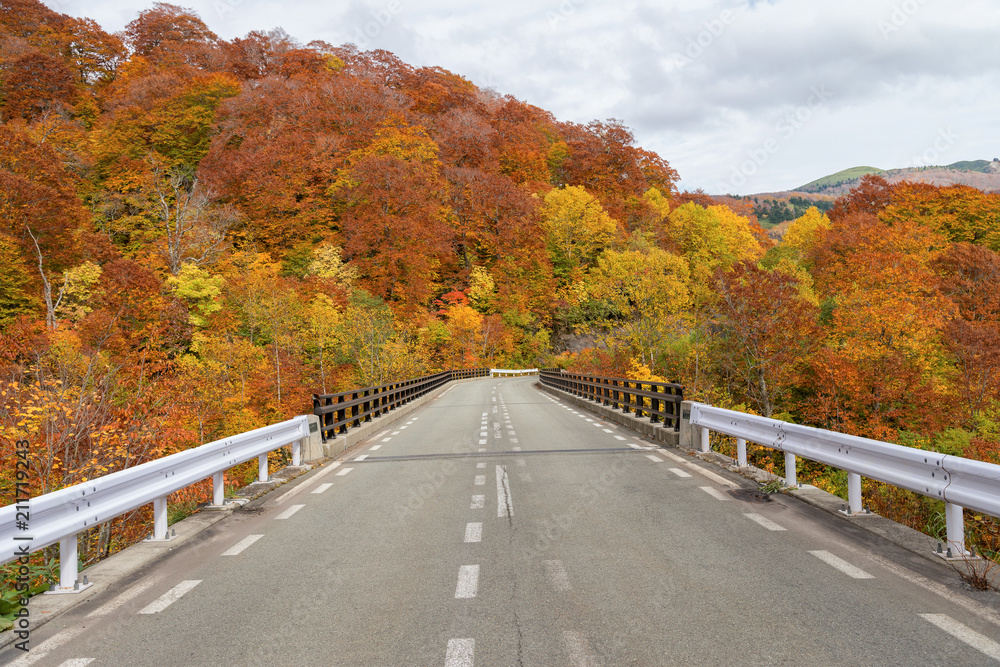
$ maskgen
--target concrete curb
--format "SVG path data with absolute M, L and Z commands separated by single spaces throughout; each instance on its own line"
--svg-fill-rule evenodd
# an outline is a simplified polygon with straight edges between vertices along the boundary
M 766 482 L 779 477 L 752 466 L 738 467 L 734 459 L 716 452 L 701 453 L 695 446 L 689 431 L 694 430 L 682 423 L 680 432 L 678 433 L 588 400 L 538 383 L 539 388 L 560 398 L 624 426 L 649 438 L 707 463 L 718 466 L 758 483 Z M 932 562 L 946 565 L 945 561 L 935 554 L 937 540 L 925 534 L 887 518 L 877 515 L 849 517 L 839 511 L 847 505 L 844 499 L 816 487 L 805 486 L 784 491 L 788 495 L 861 528 Z
M 251 501 L 258 500 L 295 478 L 313 469 L 314 465 L 302 465 L 297 467 L 289 466 L 270 475 L 266 482 L 255 482 L 241 489 L 220 508 L 202 508 L 196 513 L 170 526 L 177 535 L 168 541 L 157 542 L 145 541 L 137 543 L 80 571 L 81 580 L 86 575 L 92 585 L 80 594 L 38 595 L 30 599 L 28 606 L 31 632 L 68 611 L 110 590 L 114 590 L 140 571 L 153 566 L 176 549 L 232 514 L 235 510 Z M 343 453 L 369 439 L 377 432 L 388 427 L 442 394 L 456 384 L 480 380 L 485 378 L 471 378 L 449 382 L 442 387 L 408 403 L 325 444 L 331 455 L 317 457 L 312 460 L 317 463 Z M 19 640 L 12 631 L 0 633 L 0 650 Z

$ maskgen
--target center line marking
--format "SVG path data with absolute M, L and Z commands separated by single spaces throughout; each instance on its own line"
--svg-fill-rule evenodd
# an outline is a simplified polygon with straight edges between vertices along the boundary
M 286 509 L 286 510 L 275 517 L 275 520 L 283 520 L 287 519 L 303 508 L 306 505 L 300 504 L 292 505 Z
M 547 577 L 552 588 L 557 591 L 568 591 L 572 589 L 567 573 L 560 560 L 545 560 L 544 563 Z
M 460 567 L 456 589 L 454 597 L 457 599 L 468 599 L 476 597 L 478 589 L 479 565 L 464 565 Z
M 570 663 L 575 667 L 593 667 L 598 664 L 595 657 L 592 653 L 588 643 L 586 639 L 582 633 L 570 631 L 563 631 L 563 641 L 570 659 Z
M 782 526 L 759 514 L 753 513 L 744 513 L 744 516 L 761 526 L 771 531 L 786 531 L 787 529 Z
M 506 466 L 500 465 L 496 465 L 496 480 L 498 511 L 498 518 L 512 516 L 513 513 L 510 489 Z
M 178 600 L 184 595 L 201 583 L 201 580 L 187 580 L 180 583 L 162 596 L 138 612 L 140 614 L 153 614 L 161 612 Z
M 474 479 L 474 484 L 477 485 L 485 485 L 486 477 L 485 475 L 476 475 Z
M 324 483 L 319 486 L 310 493 L 313 494 L 319 494 L 323 493 L 334 485 L 331 483 Z
M 335 476 L 342 476 L 346 475 L 354 469 L 350 467 L 346 467 L 348 468 L 344 468 L 338 472 Z
M 920 617 L 935 625 L 942 630 L 995 660 L 1000 660 L 1000 644 L 989 638 L 956 621 L 948 615 L 942 614 L 919 614 Z
M 827 551 L 820 550 L 809 551 L 809 553 L 851 577 L 857 579 L 873 579 L 874 577 L 868 573 Z
M 482 522 L 469 522 L 466 526 L 464 541 L 466 543 L 477 543 L 481 542 L 482 536 L 482 529 L 483 525 Z
M 477 509 L 484 508 L 485 504 L 485 495 L 473 495 L 471 500 L 470 509 Z
M 234 556 L 238 555 L 258 540 L 264 536 L 261 533 L 256 535 L 249 535 L 226 551 L 221 554 L 223 556 Z
M 473 667 L 474 663 L 474 652 L 475 640 L 471 638 L 462 638 L 448 640 L 446 656 L 445 667 Z

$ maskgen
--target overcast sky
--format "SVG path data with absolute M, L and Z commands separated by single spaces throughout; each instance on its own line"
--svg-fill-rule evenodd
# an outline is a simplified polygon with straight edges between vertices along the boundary
M 790 189 L 840 169 L 861 165 L 890 168 L 1000 157 L 1000 2 L 989 0 L 703 0 L 603 3 L 596 0 L 384 0 L 356 1 L 316 0 L 175 0 L 198 13 L 214 32 L 226 39 L 280 26 L 304 44 L 317 38 L 336 45 L 353 41 L 360 49 L 385 48 L 412 65 L 438 66 L 553 112 L 558 119 L 584 123 L 594 119 L 618 118 L 634 130 L 638 145 L 658 152 L 681 174 L 681 188 L 744 194 Z M 117 31 L 153 2 L 136 0 L 44 0 L 54 11 L 96 19 L 106 30 Z

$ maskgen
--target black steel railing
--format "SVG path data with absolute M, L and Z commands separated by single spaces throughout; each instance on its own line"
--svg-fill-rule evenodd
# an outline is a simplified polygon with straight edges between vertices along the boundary
M 672 426 L 676 432 L 680 427 L 680 410 L 683 399 L 683 387 L 679 384 L 595 376 L 565 372 L 558 369 L 544 369 L 539 372 L 541 382 L 546 385 L 620 410 L 625 413 L 634 413 L 637 417 L 648 416 L 653 423 L 662 423 L 666 426 Z
M 313 395 L 313 413 L 320 418 L 320 431 L 324 442 L 348 431 L 349 427 L 356 427 L 433 390 L 453 380 L 489 376 L 489 368 L 475 369 L 456 369 L 407 380 L 333 394 Z

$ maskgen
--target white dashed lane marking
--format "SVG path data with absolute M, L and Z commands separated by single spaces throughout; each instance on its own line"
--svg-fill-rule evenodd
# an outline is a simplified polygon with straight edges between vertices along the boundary
M 250 535 L 234 545 L 229 549 L 221 554 L 223 556 L 237 556 L 265 535 L 260 534 Z
M 177 601 L 183 596 L 201 583 L 201 580 L 187 580 L 182 582 L 138 612 L 140 614 L 155 614 L 161 612 Z
M 377 444 L 370 447 L 370 451 L 374 451 L 379 449 L 382 446 L 378 444 Z
M 568 591 L 572 589 L 567 573 L 560 560 L 545 560 L 544 565 L 547 578 L 552 588 L 557 591 Z
M 672 473 L 681 478 L 691 478 L 691 475 L 685 471 L 678 468 L 668 468 Z
M 485 495 L 473 495 L 471 500 L 470 509 L 479 509 L 484 508 L 485 504 Z
M 874 577 L 868 573 L 827 551 L 819 550 L 814 551 L 809 551 L 809 553 L 851 577 L 857 579 L 873 579 Z
M 761 526 L 771 531 L 786 531 L 787 529 L 782 526 L 759 514 L 753 513 L 744 513 L 744 516 Z
M 346 475 L 351 472 L 353 468 L 348 467 L 339 471 L 335 476 L 342 476 Z
M 476 464 L 478 465 L 476 467 L 479 469 L 485 469 L 487 464 L 485 462 L 481 462 Z
M 730 498 L 721 492 L 716 489 L 712 487 L 702 486 L 704 487 L 699 487 L 700 489 L 717 500 L 724 501 L 730 500 Z
M 319 486 L 313 491 L 310 493 L 315 494 L 319 494 L 323 493 L 334 485 L 331 483 L 324 483 Z
M 286 509 L 286 510 L 275 517 L 275 520 L 284 520 L 289 518 L 304 507 L 306 505 L 300 504 L 296 505 L 292 505 Z
M 474 667 L 474 653 L 475 641 L 471 638 L 462 638 L 460 639 L 452 639 L 448 641 L 445 663 L 445 667 Z
M 1000 661 L 1000 644 L 989 638 L 956 621 L 948 615 L 942 614 L 920 614 L 921 617 L 957 639 L 978 650 L 992 659 Z
M 33 664 L 47 656 L 50 653 L 71 640 L 86 630 L 86 626 L 78 625 L 63 630 L 43 642 L 37 646 L 32 646 L 30 652 L 11 664 L 11 667 L 26 667 Z
M 663 462 L 663 460 L 656 456 L 652 454 L 647 454 L 646 457 L 650 460 L 656 463 Z
M 158 582 L 157 580 L 150 580 L 134 586 L 107 603 L 88 613 L 86 617 L 98 617 L 106 615 L 116 610 L 126 603 L 137 597 Z
M 466 543 L 476 543 L 481 542 L 483 524 L 480 522 L 469 522 L 466 526 L 464 541 Z
M 364 461 L 370 455 L 366 454 L 364 454 L 359 456 L 354 459 L 356 461 Z
M 58 666 L 60 667 L 85 667 L 91 663 L 94 662 L 95 658 L 78 658 L 76 659 L 72 659 L 65 661 Z
M 576 667 L 597 667 L 597 663 L 596 658 L 593 654 L 586 639 L 582 633 L 571 631 L 563 631 L 563 640 L 569 659 L 570 664 Z
M 486 480 L 486 476 L 484 475 L 476 475 L 474 479 L 474 484 L 478 486 L 486 485 L 485 484 Z
M 455 594 L 455 599 L 467 599 L 476 597 L 478 590 L 479 564 L 474 565 L 464 565 L 460 567 Z

